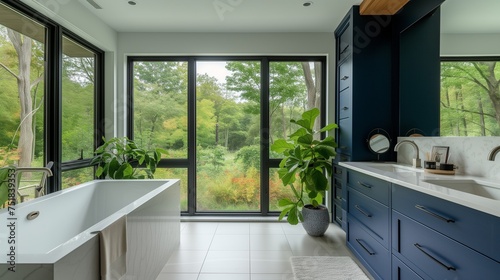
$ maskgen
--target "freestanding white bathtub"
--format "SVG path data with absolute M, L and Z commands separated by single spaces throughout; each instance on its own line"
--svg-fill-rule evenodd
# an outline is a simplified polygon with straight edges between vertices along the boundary
M 8 216 L 7 209 L 0 209 L 0 279 L 55 280 L 87 280 L 100 279 L 99 260 L 99 236 L 95 233 L 105 228 L 122 216 L 127 215 L 127 274 L 121 279 L 155 280 L 180 240 L 180 207 L 179 180 L 95 180 L 23 203 L 17 205 L 15 209 L 16 225 L 15 239 L 16 243 L 15 265 L 16 273 L 7 269 L 12 266 L 8 263 L 9 244 L 8 239 L 11 234 L 8 227 Z M 28 221 L 27 216 L 34 211 L 40 211 L 37 218 Z

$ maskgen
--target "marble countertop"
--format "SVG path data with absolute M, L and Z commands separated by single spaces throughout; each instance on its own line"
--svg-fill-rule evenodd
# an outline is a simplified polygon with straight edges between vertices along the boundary
M 413 168 L 410 166 L 393 163 L 359 162 L 339 162 L 340 166 L 369 175 L 387 181 L 430 195 L 481 211 L 495 216 L 500 217 L 500 182 L 481 177 L 462 175 L 442 175 L 427 173 L 421 168 Z M 458 182 L 460 187 L 460 185 L 479 193 L 477 194 L 458 190 L 459 188 L 441 186 L 449 183 L 453 184 Z M 478 187 L 479 191 L 470 186 L 464 186 L 469 182 L 484 185 L 484 187 Z M 398 169 L 398 171 L 390 169 Z

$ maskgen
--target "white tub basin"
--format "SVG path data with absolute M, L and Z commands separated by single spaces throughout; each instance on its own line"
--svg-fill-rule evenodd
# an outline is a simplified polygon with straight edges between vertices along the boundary
M 438 185 L 444 187 L 453 189 L 459 191 L 483 197 L 496 200 L 500 200 L 500 184 L 493 183 L 474 179 L 458 179 L 452 180 L 428 179 L 424 179 L 423 181 L 431 184 Z

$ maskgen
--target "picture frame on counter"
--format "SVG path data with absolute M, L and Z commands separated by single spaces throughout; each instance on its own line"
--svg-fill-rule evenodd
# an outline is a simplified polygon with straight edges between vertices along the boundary
M 436 162 L 437 163 L 447 163 L 448 158 L 449 154 L 449 147 L 447 146 L 434 146 L 432 147 L 431 160 Z

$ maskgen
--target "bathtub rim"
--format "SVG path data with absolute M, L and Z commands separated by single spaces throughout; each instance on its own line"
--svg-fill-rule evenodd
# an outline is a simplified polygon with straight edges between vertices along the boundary
M 67 193 L 76 191 L 90 185 L 97 183 L 104 183 L 109 182 L 115 184 L 122 182 L 130 183 L 135 182 L 163 182 L 153 189 L 115 212 L 66 241 L 47 252 L 43 254 L 17 254 L 16 264 L 54 264 L 62 258 L 89 240 L 97 236 L 99 231 L 103 229 L 121 217 L 133 211 L 151 199 L 172 186 L 180 184 L 180 179 L 129 179 L 123 180 L 101 179 L 98 179 L 80 184 L 67 189 L 62 190 L 22 203 L 16 205 L 16 208 L 20 206 L 25 207 L 31 207 L 46 200 L 61 196 Z M 0 217 L 8 210 L 6 209 L 0 209 Z M 8 247 L 5 243 L 3 247 L 0 251 L 2 252 Z M 100 186 L 94 185 L 94 188 Z

